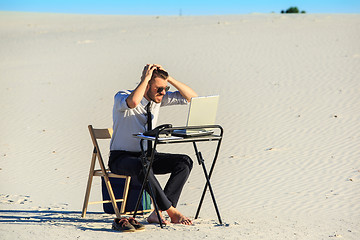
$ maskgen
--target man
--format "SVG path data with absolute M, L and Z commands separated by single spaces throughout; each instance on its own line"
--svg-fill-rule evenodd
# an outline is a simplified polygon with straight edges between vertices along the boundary
M 110 145 L 110 151 L 109 166 L 111 171 L 118 174 L 127 174 L 137 178 L 141 183 L 144 179 L 144 174 L 140 158 L 141 154 L 140 141 L 132 136 L 132 134 L 146 132 L 148 124 L 147 114 L 151 112 L 152 119 L 151 123 L 154 127 L 157 121 L 160 107 L 172 105 L 187 104 L 192 98 L 198 96 L 190 87 L 168 75 L 161 65 L 155 64 L 147 64 L 144 68 L 140 82 L 136 88 L 132 91 L 120 91 L 115 95 L 113 111 L 113 134 Z M 193 162 L 188 156 L 180 154 L 156 153 L 155 154 L 153 165 L 148 178 L 154 193 L 155 200 L 160 210 L 160 216 L 164 224 L 169 224 L 162 215 L 162 211 L 167 211 L 172 223 L 178 223 L 187 225 L 191 225 L 192 221 L 180 213 L 176 208 L 177 203 L 184 185 L 191 171 Z M 154 174 L 166 174 L 170 172 L 170 177 L 164 189 L 162 189 Z M 159 223 L 158 217 L 155 211 L 150 214 L 147 220 L 150 223 Z M 167 92 L 169 83 L 179 91 L 171 92 Z

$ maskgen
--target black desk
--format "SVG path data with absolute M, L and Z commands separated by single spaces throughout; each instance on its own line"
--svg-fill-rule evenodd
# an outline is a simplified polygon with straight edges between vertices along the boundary
M 205 178 L 206 178 L 206 182 L 195 216 L 197 220 L 208 186 L 210 191 L 212 199 L 220 224 L 222 225 L 222 222 L 215 198 L 213 190 L 211 186 L 210 179 L 214 169 L 216 161 L 218 156 L 223 135 L 223 128 L 219 125 L 208 125 L 204 126 L 180 127 L 169 128 L 165 128 L 158 132 L 155 137 L 148 137 L 141 134 L 133 136 L 141 139 L 140 144 L 142 151 L 142 156 L 145 174 L 145 176 L 135 209 L 134 216 L 135 218 L 141 199 L 141 195 L 145 188 L 145 184 L 148 184 L 150 191 L 150 195 L 154 200 L 152 189 L 150 184 L 147 180 L 148 178 L 150 168 L 151 169 L 154 157 L 154 153 L 158 144 L 188 143 L 190 142 L 194 144 L 193 145 L 198 162 L 202 166 Z M 181 138 L 173 137 L 158 137 L 164 132 L 170 132 L 174 130 L 183 129 L 198 129 L 200 128 L 205 128 L 214 129 L 214 134 L 206 136 L 196 137 Z M 196 143 L 199 142 L 207 142 L 209 141 L 217 141 L 218 143 L 216 148 L 215 153 L 211 166 L 209 173 L 208 172 L 205 165 L 205 161 L 202 156 L 201 152 L 198 149 Z M 152 153 L 150 157 L 146 157 L 146 153 L 143 149 L 143 140 L 151 140 L 154 144 Z M 163 225 L 159 214 L 157 205 L 155 201 L 153 201 L 154 206 L 158 216 L 161 228 L 163 227 Z M 147 163 L 146 158 L 150 158 Z

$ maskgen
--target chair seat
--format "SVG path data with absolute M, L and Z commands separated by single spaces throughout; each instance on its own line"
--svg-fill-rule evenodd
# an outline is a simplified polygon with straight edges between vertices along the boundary
M 108 169 L 106 169 L 106 174 L 107 172 L 108 177 L 119 178 L 125 178 L 130 177 L 125 175 L 120 175 L 113 173 Z M 94 170 L 94 176 L 103 176 L 105 175 L 102 171 L 101 169 L 97 169 L 99 170 Z

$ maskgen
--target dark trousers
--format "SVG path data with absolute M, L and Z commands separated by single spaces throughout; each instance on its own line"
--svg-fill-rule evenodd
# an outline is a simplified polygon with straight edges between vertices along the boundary
M 159 153 L 155 153 L 153 164 L 149 174 L 148 181 L 150 182 L 154 195 L 155 200 L 160 210 L 164 211 L 170 208 L 171 206 L 176 207 L 183 187 L 187 180 L 192 168 L 193 163 L 190 157 L 186 155 L 180 154 Z M 142 165 L 141 158 L 140 159 L 141 153 L 136 152 L 118 151 L 111 151 L 109 161 L 109 167 L 111 172 L 122 175 L 129 175 L 138 179 L 141 184 L 145 176 Z M 167 174 L 170 173 L 170 176 L 163 190 L 161 186 L 154 174 Z M 144 189 L 150 194 L 147 184 Z

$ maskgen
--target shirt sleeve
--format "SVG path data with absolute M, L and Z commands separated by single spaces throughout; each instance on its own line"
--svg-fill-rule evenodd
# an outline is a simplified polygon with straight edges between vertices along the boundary
M 161 107 L 165 106 L 176 105 L 184 105 L 188 104 L 188 101 L 181 95 L 179 91 L 174 91 L 176 92 L 167 92 L 163 98 L 161 103 Z
M 131 92 L 129 91 L 120 91 L 115 95 L 114 100 L 114 110 L 119 111 L 124 111 L 128 109 L 130 109 L 129 108 L 126 101 L 127 97 L 129 96 Z

